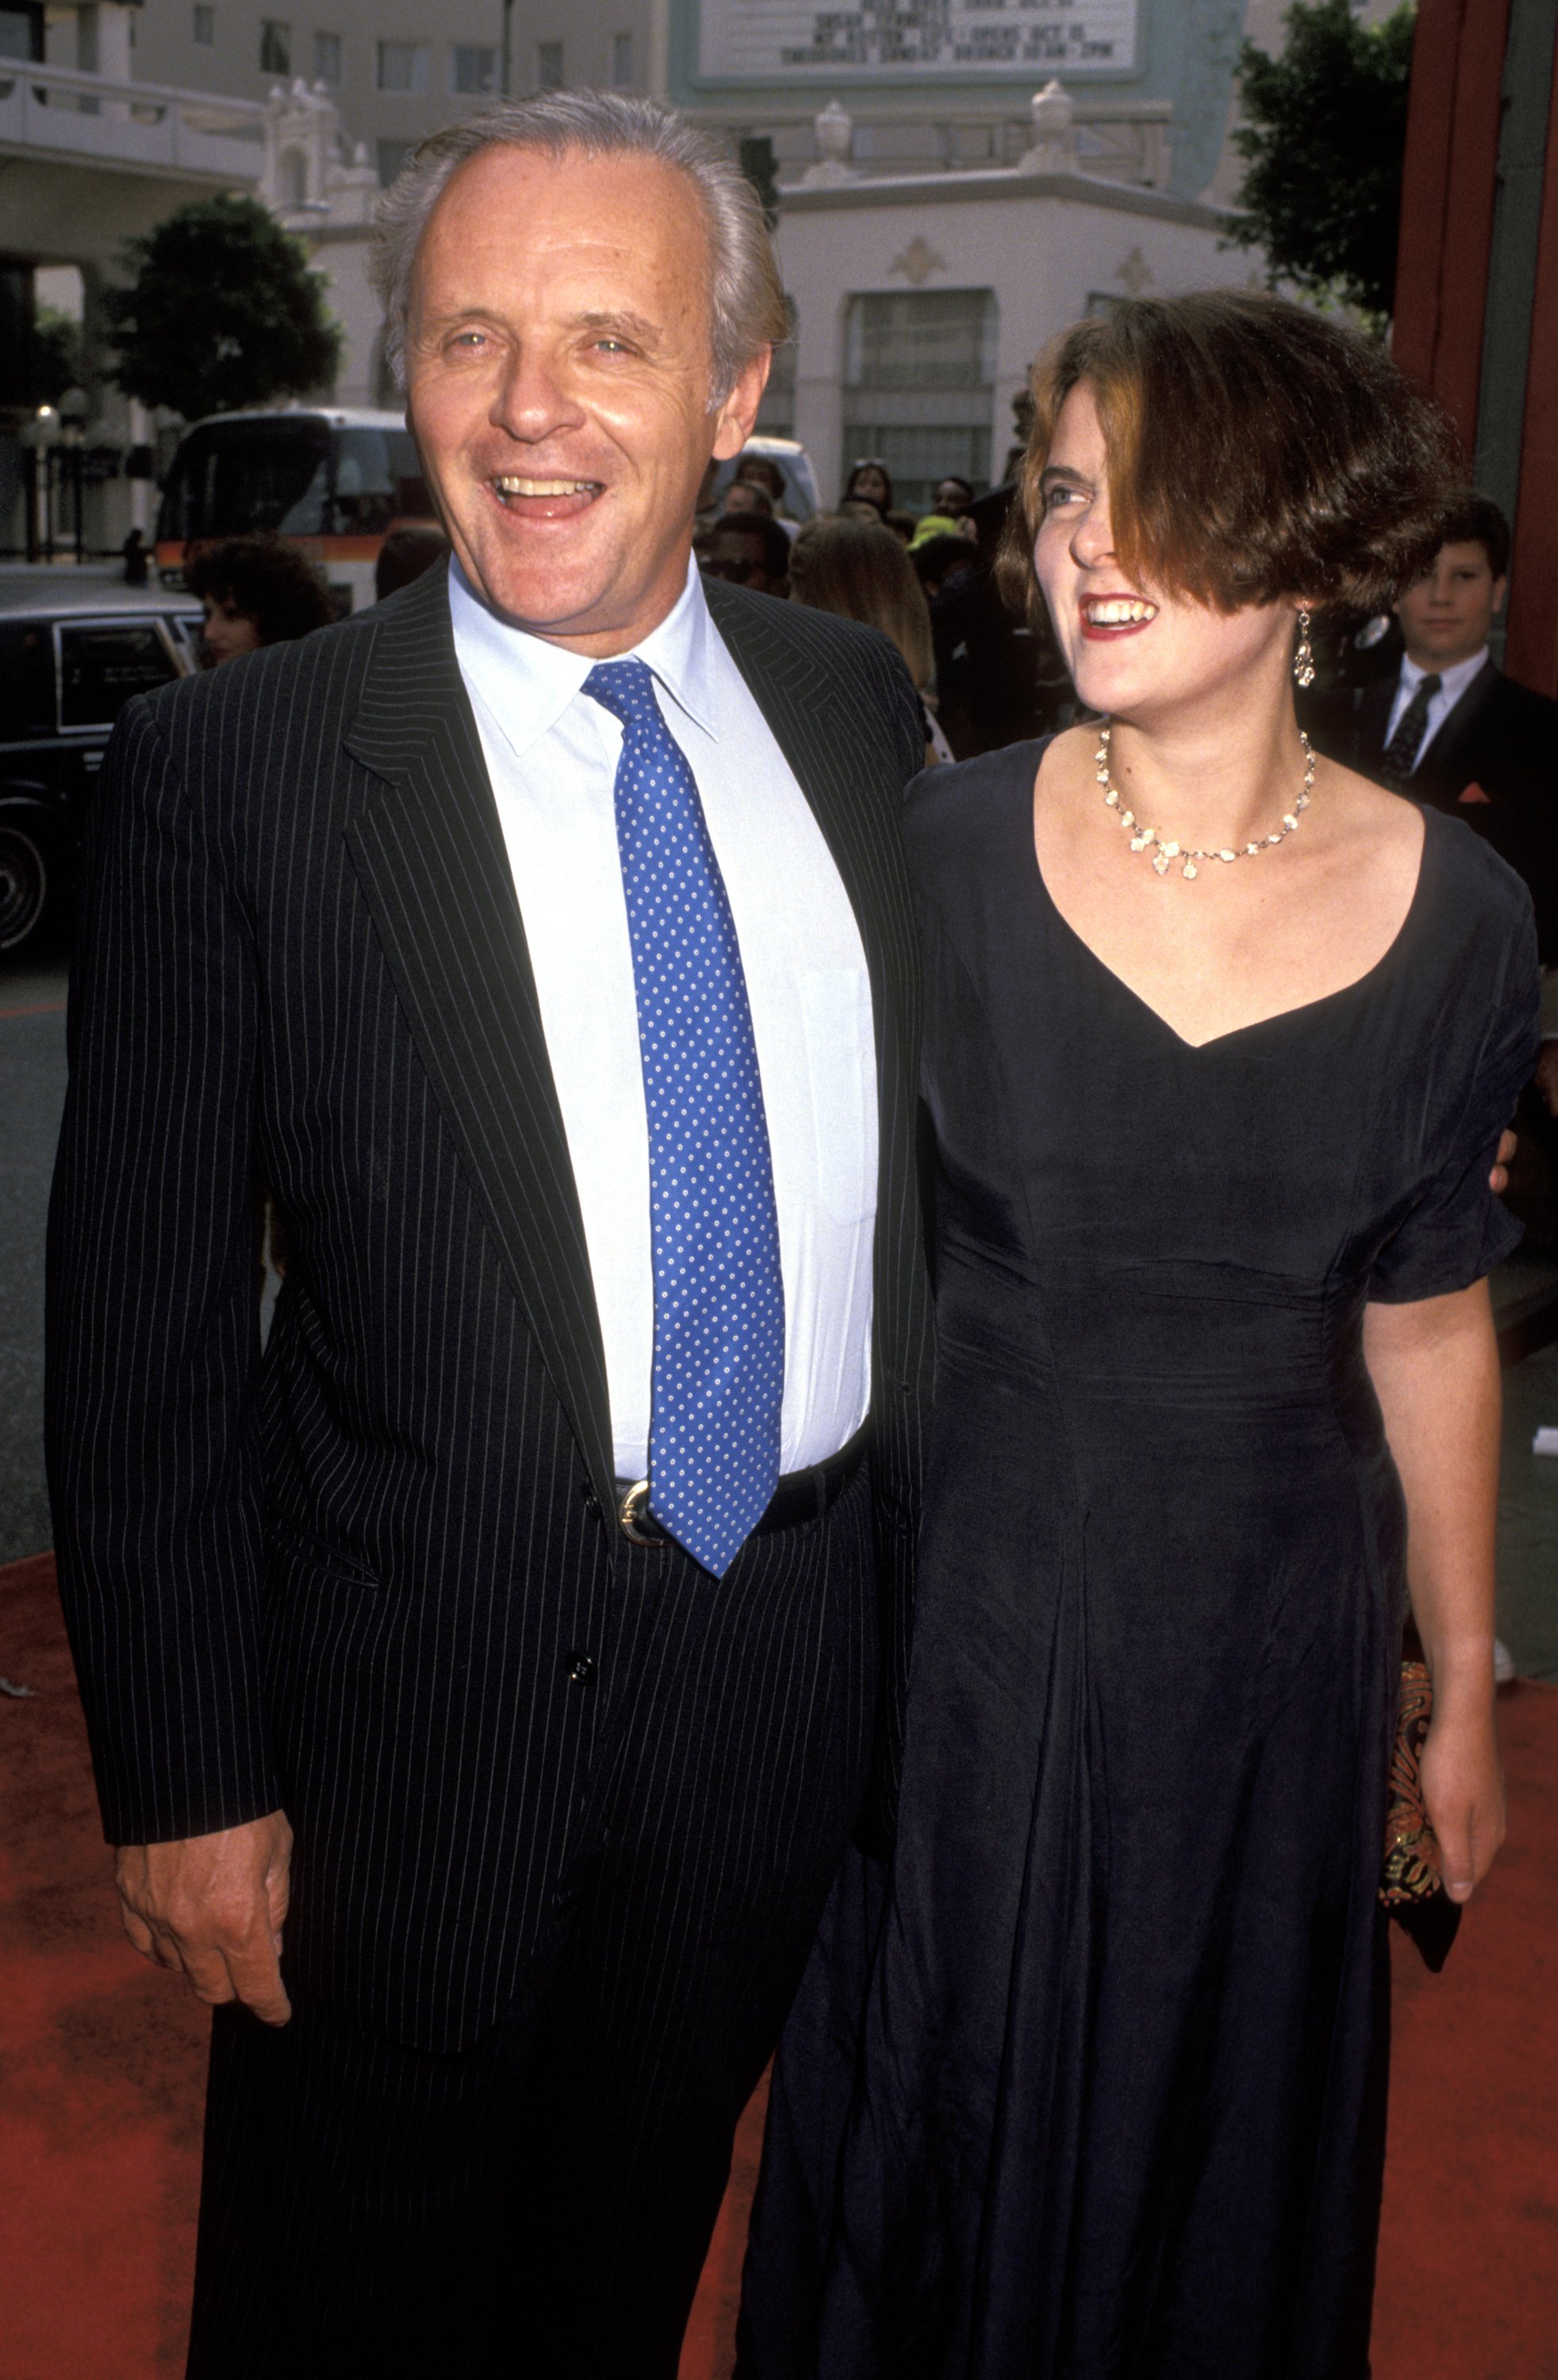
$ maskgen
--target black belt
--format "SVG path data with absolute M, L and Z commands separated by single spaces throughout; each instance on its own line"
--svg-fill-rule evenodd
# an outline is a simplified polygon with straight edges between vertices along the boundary
M 861 1465 L 868 1443 L 870 1425 L 864 1425 L 841 1450 L 822 1463 L 780 1477 L 769 1505 L 755 1524 L 751 1535 L 768 1535 L 819 1520 L 833 1508 Z M 637 1545 L 663 1548 L 675 1542 L 653 1524 L 647 1511 L 649 1481 L 627 1482 L 620 1479 L 615 1484 L 616 1518 L 625 1536 Z

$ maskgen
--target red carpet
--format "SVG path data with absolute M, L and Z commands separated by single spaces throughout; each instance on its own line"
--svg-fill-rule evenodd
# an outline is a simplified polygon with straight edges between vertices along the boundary
M 0 1570 L 0 1676 L 33 1690 L 32 1699 L 0 1698 L 0 2317 L 5 2380 L 150 2380 L 181 2373 L 199 2160 L 200 2119 L 208 2019 L 191 1997 L 132 1952 L 118 1925 L 72 1670 L 54 1589 L 52 1556 Z
M 1510 1834 L 1491 1877 L 1464 1918 L 1461 1934 L 1441 1976 L 1430 1976 L 1397 1930 L 1390 2143 L 1374 2333 L 1374 2380 L 1558 2380 L 1558 1689 L 1525 1683 L 1501 1695 L 1500 1721 L 1510 1805 Z
M 206 2017 L 179 1986 L 136 1958 L 118 1931 L 70 1667 L 46 1557 L 0 1569 L 0 1676 L 35 1690 L 25 1701 L 0 1694 L 0 2369 L 5 2380 L 156 2380 L 180 2372 L 192 2240 Z M 1503 1697 L 1501 1718 L 1510 1782 L 1512 1839 L 1440 1979 L 1398 1957 L 1392 2141 L 1376 2327 L 1375 2380 L 1558 2380 L 1558 1692 L 1530 1685 Z M 757 2101 L 742 2124 L 734 2175 L 688 2332 L 680 2380 L 728 2380 L 744 2227 L 761 2131 Z

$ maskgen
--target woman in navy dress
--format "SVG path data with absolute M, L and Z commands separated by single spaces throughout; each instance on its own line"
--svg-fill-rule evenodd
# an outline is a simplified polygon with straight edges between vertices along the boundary
M 780 2055 L 741 2318 L 741 2380 L 1365 2380 L 1383 2150 L 1389 1977 L 1378 1883 L 1407 1597 L 1436 1686 L 1422 1778 L 1453 1898 L 1471 1895 L 1503 1832 L 1491 1666 L 1499 1375 L 1486 1276 L 1518 1236 L 1489 1186 L 1501 1135 L 1536 1056 L 1537 959 L 1524 888 L 1468 831 L 1309 754 L 1294 715 L 1312 605 L 1389 601 L 1433 552 L 1453 464 L 1440 420 L 1374 348 L 1275 299 L 1208 295 L 1135 304 L 1070 332 L 1037 374 L 1023 547 L 1093 723 L 926 775 L 910 795 L 905 836 L 921 916 L 926 993 L 924 1088 L 938 1150 L 935 1243 L 940 1363 L 897 1842 L 890 1868 L 857 1857 L 841 1880 Z

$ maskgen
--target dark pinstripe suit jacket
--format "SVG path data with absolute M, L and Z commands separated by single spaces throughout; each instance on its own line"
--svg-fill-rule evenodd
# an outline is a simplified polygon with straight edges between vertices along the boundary
M 443 2046 L 469 2037 L 511 1998 L 569 1846 L 611 1697 L 569 1690 L 568 1667 L 620 1583 L 603 1356 L 577 1196 L 501 828 L 454 652 L 444 576 L 433 573 L 383 608 L 131 704 L 119 722 L 94 807 L 71 1002 L 71 1075 L 50 1221 L 48 1443 L 60 1573 L 110 1840 L 169 1840 L 304 1804 L 330 1923 L 310 1926 L 310 1984 L 400 2034 Z M 914 1159 L 918 1021 L 914 931 L 895 819 L 903 784 L 924 759 L 919 705 L 886 640 L 850 623 L 712 584 L 714 617 L 813 808 L 859 918 L 874 995 L 882 1123 L 871 1463 L 886 1658 L 886 1775 L 902 1707 L 930 1333 Z M 275 1190 L 295 1254 L 263 1363 L 256 1347 L 255 1184 Z

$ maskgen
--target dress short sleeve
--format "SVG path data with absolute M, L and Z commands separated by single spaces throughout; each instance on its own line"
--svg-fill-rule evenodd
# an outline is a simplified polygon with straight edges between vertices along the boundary
M 1369 1297 L 1381 1303 L 1405 1303 L 1454 1293 L 1484 1277 L 1516 1247 L 1524 1230 L 1488 1184 L 1500 1137 L 1512 1122 L 1519 1095 L 1534 1071 L 1540 1046 L 1540 977 L 1528 895 L 1517 914 L 1503 920 L 1503 965 L 1492 980 L 1485 1031 L 1458 1102 L 1448 1103 L 1460 1121 L 1446 1135 L 1442 1164 L 1426 1182 L 1420 1196 L 1374 1259 Z

